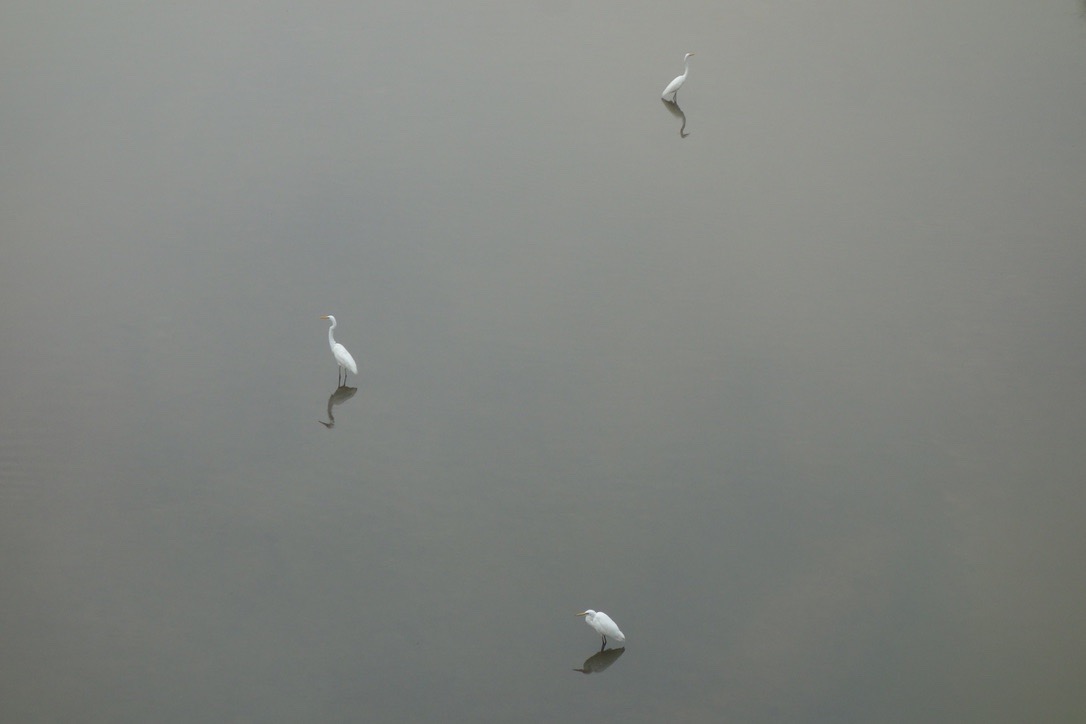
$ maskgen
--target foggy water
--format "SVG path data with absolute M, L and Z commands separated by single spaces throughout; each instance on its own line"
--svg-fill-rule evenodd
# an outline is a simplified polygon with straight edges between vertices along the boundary
M 122 3 L 9 2 L 0 13 L 0 622 L 0 720 L 31 721 L 1072 721 L 1085 713 L 1086 631 L 1083 518 L 1086 513 L 1086 6 L 1070 1 L 737 3 Z M 599 653 L 600 638 L 573 614 L 590 607 L 608 612 L 628 636 L 624 650 Z M 338 392 L 324 314 L 360 366 Z M 658 96 L 695 50 L 676 109 Z

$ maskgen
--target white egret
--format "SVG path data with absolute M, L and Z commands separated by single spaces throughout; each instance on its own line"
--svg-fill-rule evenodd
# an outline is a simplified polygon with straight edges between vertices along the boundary
M 347 371 L 357 374 L 357 366 L 355 361 L 352 356 L 343 345 L 336 342 L 333 335 L 333 331 L 337 325 L 335 317 L 331 315 L 325 315 L 320 319 L 330 320 L 331 325 L 328 331 L 328 338 L 330 347 L 339 369 L 343 369 L 343 385 L 346 385 L 346 377 Z M 338 369 L 337 371 L 337 385 L 339 384 Z
M 689 58 L 696 54 L 692 52 L 687 52 L 684 58 L 684 72 L 669 83 L 664 90 L 661 96 L 662 100 L 669 100 L 667 96 L 671 96 L 670 102 L 675 102 L 675 98 L 678 91 L 684 83 L 689 73 Z
M 575 615 L 584 617 L 586 623 L 601 635 L 602 640 L 601 651 L 607 646 L 607 637 L 610 636 L 612 640 L 621 643 L 625 642 L 625 637 L 614 621 L 605 613 L 589 609 Z

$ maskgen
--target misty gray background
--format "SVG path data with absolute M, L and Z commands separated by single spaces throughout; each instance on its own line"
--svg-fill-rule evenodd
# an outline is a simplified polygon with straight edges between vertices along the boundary
M 34 721 L 1072 721 L 1086 712 L 1086 623 L 1083 518 L 1086 508 L 1086 9 L 1073 0 L 400 3 L 34 2 L 5 2 L 0 26 L 0 719 Z M 590 606 L 610 613 L 628 635 L 626 649 L 604 672 L 576 673 L 600 641 L 574 614 Z M 326 415 L 336 373 L 320 314 L 338 315 L 337 337 L 358 359 L 357 392 Z M 680 101 L 688 132 L 658 98 L 689 50 L 696 52 Z

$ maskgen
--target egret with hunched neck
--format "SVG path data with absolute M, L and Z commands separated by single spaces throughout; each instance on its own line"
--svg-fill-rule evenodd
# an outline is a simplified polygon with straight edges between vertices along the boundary
M 625 642 L 625 636 L 614 621 L 605 613 L 589 609 L 581 613 L 575 615 L 585 617 L 585 622 L 597 632 L 601 635 L 602 640 L 601 651 L 606 647 L 608 636 L 614 641 L 620 643 Z

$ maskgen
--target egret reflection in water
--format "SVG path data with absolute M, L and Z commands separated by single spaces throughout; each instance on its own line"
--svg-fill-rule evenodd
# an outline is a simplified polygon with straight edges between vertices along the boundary
M 330 422 L 319 421 L 321 424 L 330 429 L 334 426 L 335 422 L 333 414 L 333 407 L 342 403 L 351 398 L 357 391 L 357 387 L 348 387 L 344 385 L 339 387 L 329 396 L 327 404 L 327 415 Z
M 677 102 L 664 99 L 660 99 L 665 108 L 673 115 L 681 120 L 681 125 L 679 133 L 681 138 L 684 138 L 691 134 L 685 132 L 685 129 L 687 121 L 686 116 Z
M 625 652 L 625 647 L 614 649 L 608 649 L 598 652 L 586 659 L 580 668 L 574 670 L 584 674 L 601 673 L 609 667 Z

